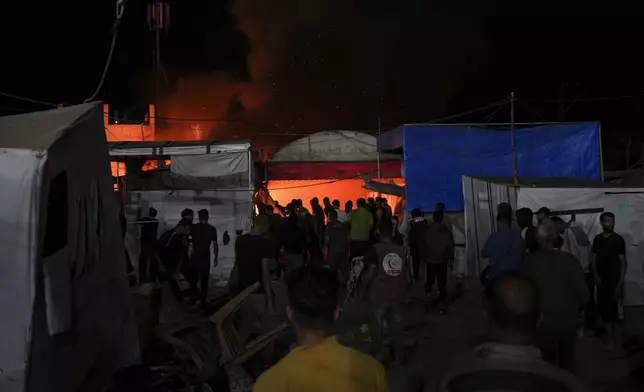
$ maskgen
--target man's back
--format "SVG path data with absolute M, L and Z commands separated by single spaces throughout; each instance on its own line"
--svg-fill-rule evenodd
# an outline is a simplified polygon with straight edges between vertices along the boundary
M 453 246 L 453 240 L 451 231 L 442 223 L 431 223 L 424 232 L 423 241 L 420 245 L 421 258 L 422 258 L 424 262 L 443 262 L 448 260 L 452 256 Z
M 157 219 L 152 218 L 148 217 L 144 217 L 140 219 L 142 223 L 141 226 L 141 244 L 153 244 L 156 242 L 157 236 L 158 227 L 159 223 Z
M 492 277 L 498 276 L 501 273 L 507 271 L 518 271 L 523 263 L 525 254 L 525 244 L 520 233 L 510 228 L 500 228 L 497 232 L 491 235 L 486 242 L 482 251 L 482 257 L 490 259 L 490 272 Z
M 349 246 L 348 241 L 348 230 L 345 224 L 338 221 L 328 223 L 326 230 L 326 235 L 328 238 L 329 243 L 328 244 L 330 252 L 346 252 Z
M 217 242 L 217 231 L 215 227 L 207 223 L 200 223 L 195 224 L 192 228 L 191 233 L 193 244 L 193 259 L 202 259 L 209 260 L 210 254 L 210 245 Z
M 323 343 L 309 347 L 298 347 L 294 349 L 276 365 L 261 375 L 254 387 L 254 392 L 279 392 L 283 391 L 296 392 L 367 392 L 384 392 L 388 390 L 385 371 L 381 364 L 371 357 L 356 350 L 340 345 L 335 336 L 327 338 Z
M 526 257 L 526 261 L 522 269 L 522 273 L 533 281 L 538 289 L 543 320 L 541 326 L 545 330 L 556 332 L 573 330 L 577 327 L 579 311 L 589 300 L 589 294 L 579 261 L 573 256 L 566 252 L 553 249 L 540 249 Z
M 586 391 L 585 387 L 572 375 L 541 360 L 539 350 L 531 346 L 512 345 L 499 343 L 488 343 L 477 347 L 473 357 L 462 359 L 458 364 L 442 381 L 440 391 L 445 392 L 496 392 L 500 391 L 509 392 L 536 392 L 540 391 L 557 392 L 579 392 Z
M 370 211 L 360 206 L 358 209 L 351 211 L 348 217 L 348 221 L 351 226 L 351 240 L 358 241 L 368 241 L 370 236 L 370 231 L 373 225 L 373 217 Z
M 274 258 L 275 249 L 274 242 L 269 238 L 263 235 L 245 234 L 236 238 L 235 246 L 236 260 L 236 264 L 239 271 L 239 290 L 242 290 L 256 282 L 263 284 L 262 279 L 262 260 Z

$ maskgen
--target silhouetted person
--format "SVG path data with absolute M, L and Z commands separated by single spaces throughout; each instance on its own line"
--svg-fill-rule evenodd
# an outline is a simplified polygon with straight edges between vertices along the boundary
M 187 208 L 181 211 L 181 219 L 185 219 L 189 221 L 191 224 L 194 223 L 194 211 L 191 209 Z
M 166 231 L 159 239 L 157 243 L 157 251 L 164 273 L 160 273 L 162 281 L 169 283 L 173 294 L 180 303 L 183 299 L 182 294 L 177 282 L 176 277 L 181 270 L 185 277 L 191 276 L 186 266 L 189 261 L 188 250 L 188 238 L 192 225 L 190 219 L 182 219 L 175 227 L 174 229 Z
M 409 224 L 409 230 L 408 235 L 410 251 L 412 262 L 413 276 L 416 281 L 420 278 L 420 267 L 421 263 L 420 250 L 421 245 L 424 240 L 425 232 L 427 230 L 428 224 L 422 215 L 421 210 L 416 208 L 411 211 L 411 218 Z
M 338 221 L 337 211 L 333 209 L 329 212 L 328 219 L 328 224 L 325 233 L 325 246 L 327 250 L 329 267 L 341 277 L 342 281 L 345 281 L 348 277 L 348 273 L 350 264 L 349 259 L 349 231 L 347 227 L 344 223 Z
M 481 257 L 489 259 L 489 272 L 491 279 L 504 272 L 511 271 L 518 271 L 521 267 L 524 261 L 525 253 L 525 244 L 520 233 L 511 227 L 511 221 L 506 214 L 497 216 L 497 231 L 488 238 L 481 252 Z
M 350 212 L 348 216 L 347 221 L 350 226 L 350 233 L 351 241 L 350 248 L 351 258 L 359 257 L 364 255 L 364 251 L 369 244 L 370 236 L 374 225 L 374 221 L 372 213 L 368 209 L 365 199 L 361 198 L 357 200 L 358 208 Z
M 348 214 L 353 210 L 353 202 L 350 200 L 348 200 L 345 204 L 345 213 Z
M 579 316 L 589 299 L 589 293 L 579 261 L 573 255 L 555 248 L 555 242 L 558 236 L 557 228 L 552 220 L 545 218 L 537 228 L 537 240 L 539 244 L 539 250 L 528 255 L 522 269 L 522 274 L 531 279 L 539 290 L 539 295 L 542 318 L 539 328 L 539 338 L 538 343 L 544 360 L 568 370 L 574 370 L 575 364 L 575 346 L 579 324 Z
M 364 259 L 365 270 L 364 283 L 368 286 L 369 298 L 372 309 L 372 313 L 370 325 L 370 330 L 372 341 L 371 353 L 378 359 L 382 353 L 384 336 L 384 323 L 386 322 L 393 341 L 395 361 L 401 365 L 403 358 L 403 322 L 402 301 L 406 293 L 406 289 L 411 281 L 411 273 L 407 261 L 407 249 L 392 242 L 392 228 L 389 221 L 383 220 L 380 225 L 379 232 L 379 241 L 366 249 Z
M 259 392 L 294 391 L 321 392 L 359 391 L 380 392 L 388 391 L 387 380 L 383 366 L 371 357 L 358 351 L 340 344 L 334 334 L 335 321 L 339 314 L 339 285 L 335 275 L 330 271 L 312 266 L 295 270 L 287 279 L 288 295 L 287 316 L 294 327 L 297 335 L 297 346 L 284 358 L 258 378 L 253 390 Z
M 159 223 L 156 218 L 157 214 L 157 210 L 153 208 L 149 208 L 148 217 L 141 217 L 140 236 L 140 247 L 139 270 L 139 282 L 143 283 L 149 280 L 156 281 L 158 267 L 155 255 L 156 249 L 158 227 Z
M 217 232 L 216 228 L 208 223 L 209 218 L 209 214 L 208 210 L 203 209 L 198 212 L 198 223 L 192 226 L 191 234 L 193 246 L 193 252 L 191 260 L 191 267 L 194 268 L 194 276 L 191 282 L 191 293 L 193 301 L 199 300 L 202 308 L 206 306 L 209 286 L 209 282 L 211 266 L 211 254 L 210 250 L 211 244 L 214 250 L 214 254 L 212 258 L 214 267 L 218 264 L 218 257 L 219 249 L 217 241 Z
M 623 356 L 622 341 L 622 332 L 619 314 L 618 301 L 623 298 L 624 280 L 626 272 L 625 243 L 624 239 L 614 231 L 615 221 L 615 215 L 610 212 L 603 212 L 600 217 L 603 233 L 597 235 L 594 239 L 592 247 L 592 267 L 597 288 L 597 307 L 600 318 L 608 330 L 608 349 L 612 351 L 614 355 L 619 357 Z
M 347 214 L 348 213 L 340 209 L 340 201 L 336 199 L 332 201 L 332 205 L 336 212 L 338 217 L 338 221 L 345 223 L 347 219 Z
M 427 278 L 425 287 L 426 295 L 428 298 L 435 282 L 439 293 L 440 306 L 439 311 L 442 315 L 445 311 L 447 293 L 446 290 L 448 265 L 454 256 L 454 244 L 451 231 L 443 223 L 443 214 L 440 210 L 433 213 L 433 223 L 425 230 L 424 241 L 421 245 L 421 257 L 425 265 L 427 273 Z
M 485 294 L 484 306 L 489 319 L 493 322 L 492 341 L 476 347 L 474 354 L 461 359 L 451 371 L 443 378 L 440 390 L 444 392 L 483 392 L 504 391 L 521 392 L 544 391 L 560 391 L 579 392 L 586 391 L 585 387 L 571 374 L 555 367 L 541 359 L 539 349 L 534 346 L 536 328 L 539 321 L 539 298 L 536 286 L 529 280 L 512 273 L 506 273 L 495 278 L 487 288 Z
M 536 251 L 538 248 L 538 244 L 536 240 L 536 228 L 533 223 L 533 219 L 534 215 L 531 209 L 527 208 L 521 208 L 516 211 L 516 218 L 518 226 L 521 230 L 521 235 L 524 241 L 526 253 L 530 253 Z

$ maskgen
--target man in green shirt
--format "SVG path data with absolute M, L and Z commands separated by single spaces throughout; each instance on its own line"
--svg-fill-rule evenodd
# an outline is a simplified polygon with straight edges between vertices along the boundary
M 364 255 L 364 251 L 369 244 L 370 234 L 374 224 L 373 216 L 369 210 L 367 209 L 366 200 L 362 198 L 357 200 L 358 208 L 350 212 L 347 219 L 347 222 L 350 226 L 350 240 L 351 238 L 350 248 L 351 258 L 359 257 Z

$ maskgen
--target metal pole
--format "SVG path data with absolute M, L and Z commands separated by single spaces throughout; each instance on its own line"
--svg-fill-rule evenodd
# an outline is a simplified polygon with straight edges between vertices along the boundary
M 160 96 L 160 73 L 161 69 L 160 62 L 160 34 L 161 26 L 156 26 L 156 57 L 155 61 L 156 65 L 156 70 L 155 75 L 156 81 L 156 96 L 157 104 Z M 162 13 L 162 8 L 158 6 L 159 19 Z
M 515 113 L 514 109 L 515 97 L 514 92 L 512 92 L 510 98 L 510 109 L 511 131 L 512 155 L 513 175 L 514 187 L 518 186 L 517 167 L 516 139 L 515 132 Z
M 381 127 L 380 118 L 378 118 L 377 138 L 376 149 L 377 147 L 377 170 L 378 178 L 380 181 L 381 175 L 380 160 L 379 143 L 379 139 Z

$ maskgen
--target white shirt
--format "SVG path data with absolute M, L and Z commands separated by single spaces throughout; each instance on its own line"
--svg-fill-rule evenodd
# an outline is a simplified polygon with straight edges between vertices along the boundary
M 336 213 L 337 211 L 338 221 L 345 223 L 347 219 L 347 213 L 341 209 L 335 208 Z

